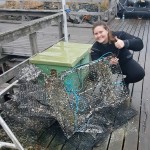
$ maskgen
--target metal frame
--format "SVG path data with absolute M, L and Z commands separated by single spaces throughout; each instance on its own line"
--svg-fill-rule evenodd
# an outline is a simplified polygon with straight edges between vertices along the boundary
M 9 137 L 12 141 L 13 143 L 4 142 L 0 141 L 0 149 L 3 147 L 16 149 L 20 150 L 24 150 L 24 149 L 13 133 L 8 126 L 1 116 L 0 114 L 0 124 Z M 11 84 L 6 88 L 2 91 L 0 92 L 0 96 L 2 96 L 9 90 L 14 86 L 17 84 L 18 80 L 17 80 Z
M 6 123 L 0 115 L 0 124 L 10 138 L 13 142 L 14 143 L 1 142 L 0 140 L 0 148 L 5 147 L 10 148 L 14 148 L 20 150 L 24 150 L 24 149 L 20 143 L 10 129 L 7 125 Z

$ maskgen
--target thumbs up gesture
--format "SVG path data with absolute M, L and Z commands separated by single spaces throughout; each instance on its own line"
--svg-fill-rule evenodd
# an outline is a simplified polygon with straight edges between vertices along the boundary
M 118 36 L 115 36 L 116 42 L 114 43 L 116 48 L 121 49 L 125 46 L 125 45 L 124 41 L 118 38 L 116 37 Z

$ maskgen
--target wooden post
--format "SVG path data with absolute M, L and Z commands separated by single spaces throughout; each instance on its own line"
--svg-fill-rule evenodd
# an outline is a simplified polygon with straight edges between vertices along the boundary
M 108 22 L 110 18 L 110 10 L 108 10 Z
M 2 45 L 0 45 L 0 59 L 2 56 Z
M 117 5 L 117 0 L 115 0 L 110 4 L 113 6 L 112 10 L 113 8 L 114 15 L 117 19 L 117 7 L 118 3 Z
M 59 16 L 61 17 L 58 17 L 58 25 L 59 35 L 59 39 L 62 39 L 63 37 L 63 16 Z
M 2 46 L 0 44 L 0 59 L 2 56 Z M 4 71 L 4 67 L 3 63 L 1 64 L 0 64 L 3 74 L 5 70 Z
M 29 34 L 29 36 L 30 44 L 32 52 L 32 56 L 33 55 L 39 52 L 38 50 L 37 41 L 37 33 L 35 32 L 31 34 Z
M 101 10 L 100 6 L 101 4 L 99 1 L 98 6 L 98 12 L 102 11 Z M 98 16 L 98 21 L 102 20 L 101 19 L 101 16 L 99 14 Z
M 20 5 L 21 9 L 24 9 L 24 0 L 20 0 Z M 20 21 L 25 21 L 25 16 L 24 15 L 20 16 L 22 17 L 22 20 Z
M 2 73 L 6 72 L 5 71 L 3 63 L 1 64 L 0 65 L 2 69 Z

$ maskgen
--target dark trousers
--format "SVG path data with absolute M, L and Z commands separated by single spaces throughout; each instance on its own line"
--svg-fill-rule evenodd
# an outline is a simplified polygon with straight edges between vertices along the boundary
M 128 85 L 130 83 L 134 83 L 139 81 L 143 79 L 145 75 L 145 71 L 144 70 L 135 60 L 131 59 L 132 60 L 127 60 L 129 61 L 123 64 L 120 64 L 120 65 L 123 75 L 126 75 L 126 78 L 124 78 L 125 83 Z

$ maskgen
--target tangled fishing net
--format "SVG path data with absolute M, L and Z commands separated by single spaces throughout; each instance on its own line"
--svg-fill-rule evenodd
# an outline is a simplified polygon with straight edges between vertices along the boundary
M 119 65 L 109 65 L 109 57 L 100 60 L 94 61 L 84 65 L 75 67 L 60 74 L 57 74 L 56 70 L 51 71 L 50 75 L 45 74 L 41 72 L 38 68 L 33 65 L 29 65 L 22 69 L 18 74 L 18 84 L 16 88 L 15 92 L 12 96 L 12 99 L 6 102 L 2 106 L 3 110 L 1 114 L 8 125 L 17 136 L 17 137 L 23 145 L 34 145 L 39 133 L 43 128 L 48 127 L 52 124 L 52 120 L 57 120 L 61 126 L 65 134 L 68 138 L 77 132 L 90 134 L 95 139 L 100 137 L 125 123 L 136 114 L 135 110 L 129 107 L 125 107 L 125 103 L 124 102 L 129 100 L 129 96 L 123 81 L 123 76 L 120 69 Z M 8 139 L 1 133 L 2 138 L 7 140 Z M 29 138 L 30 135 L 33 138 Z

